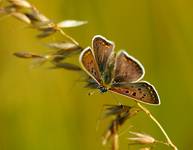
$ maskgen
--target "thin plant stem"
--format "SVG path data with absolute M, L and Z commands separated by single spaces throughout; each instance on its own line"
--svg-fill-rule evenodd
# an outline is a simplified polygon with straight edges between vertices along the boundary
M 112 150 L 118 150 L 119 148 L 119 137 L 117 133 L 115 133 L 112 138 Z
M 112 150 L 119 150 L 119 136 L 117 132 L 118 126 L 117 122 L 115 121 L 117 120 L 113 121 L 112 135 Z
M 156 140 L 155 142 L 159 144 L 163 144 L 164 145 L 169 146 L 168 142 L 167 142 Z
M 153 120 L 160 129 L 164 135 L 167 141 L 168 145 L 169 146 L 173 148 L 174 150 L 178 150 L 178 149 L 172 142 L 166 132 L 163 128 L 162 126 L 158 121 L 151 113 L 150 111 L 139 103 L 137 101 L 137 104 L 142 110 L 144 112 Z
M 73 38 L 67 34 L 60 28 L 58 28 L 58 29 L 61 34 L 62 35 L 71 40 L 75 45 L 79 46 L 79 43 Z

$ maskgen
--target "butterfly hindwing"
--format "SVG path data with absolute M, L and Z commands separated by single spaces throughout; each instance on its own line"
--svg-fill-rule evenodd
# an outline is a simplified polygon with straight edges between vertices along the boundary
M 80 56 L 80 62 L 84 70 L 99 84 L 101 83 L 101 78 L 98 66 L 95 59 L 92 51 L 91 48 L 87 47 L 89 48 L 84 49 Z
M 102 75 L 104 73 L 107 66 L 107 63 L 110 57 L 111 56 L 114 49 L 114 43 L 113 43 L 110 41 L 109 41 L 105 38 L 101 36 L 97 35 L 96 37 L 95 35 L 92 41 L 93 50 L 95 57 L 97 63 L 99 67 L 99 69 Z
M 140 82 L 133 83 L 121 84 L 116 84 L 112 85 L 112 86 L 109 90 L 116 93 L 132 98 L 138 101 L 150 104 L 160 104 L 159 96 L 156 91 L 154 87 L 150 84 L 149 83 L 144 81 L 140 81 Z
M 139 62 L 134 58 L 128 55 L 127 52 L 123 51 L 120 51 L 117 55 L 115 65 L 114 82 L 120 83 L 123 82 L 134 82 L 138 81 L 143 78 L 145 72 L 143 67 L 140 62 Z

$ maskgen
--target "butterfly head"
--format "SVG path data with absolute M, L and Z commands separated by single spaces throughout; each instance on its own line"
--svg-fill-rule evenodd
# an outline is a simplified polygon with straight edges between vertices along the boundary
M 103 86 L 100 85 L 98 88 L 102 94 L 103 93 L 104 93 L 108 91 L 107 87 Z

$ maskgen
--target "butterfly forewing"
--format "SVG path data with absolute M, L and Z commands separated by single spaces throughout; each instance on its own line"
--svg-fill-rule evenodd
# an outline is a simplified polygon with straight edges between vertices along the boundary
M 159 96 L 158 95 L 155 89 L 152 85 L 147 82 L 143 81 L 134 83 L 120 84 L 116 84 L 112 85 L 112 86 L 109 90 L 116 93 L 129 97 L 141 102 L 152 104 L 160 104 Z
M 143 67 L 137 60 L 130 56 L 124 51 L 120 51 L 117 55 L 115 65 L 114 81 L 115 83 L 128 82 L 135 82 L 140 80 L 144 75 L 144 69 Z
M 114 44 L 103 37 L 101 36 L 95 36 L 93 39 L 92 43 L 93 45 L 93 49 L 96 61 L 99 67 L 100 72 L 103 74 L 106 68 L 108 60 L 112 53 L 114 49 Z
M 80 56 L 80 62 L 83 68 L 93 79 L 97 81 L 98 84 L 101 83 L 101 78 L 98 66 L 95 59 L 93 54 L 91 48 L 87 47 L 89 48 L 87 48 L 84 50 L 83 51 Z

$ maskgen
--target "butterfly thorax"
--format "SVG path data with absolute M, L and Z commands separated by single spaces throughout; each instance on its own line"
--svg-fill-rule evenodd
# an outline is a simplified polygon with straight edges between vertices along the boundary
M 99 89 L 101 93 L 104 93 L 108 91 L 108 90 L 111 86 L 111 81 L 112 79 L 110 75 L 109 77 L 111 78 L 106 79 L 108 78 L 104 78 L 107 77 L 108 74 L 105 72 L 106 73 L 102 73 L 101 78 L 102 76 L 101 81 L 101 82 L 99 86 L 98 85 L 98 89 Z

